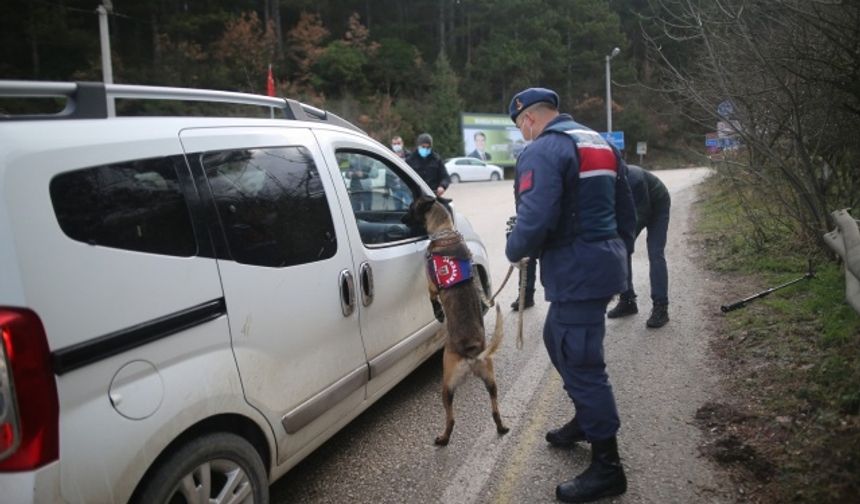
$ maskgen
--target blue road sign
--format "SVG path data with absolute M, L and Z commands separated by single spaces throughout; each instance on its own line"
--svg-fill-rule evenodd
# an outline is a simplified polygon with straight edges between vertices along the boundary
M 718 115 L 722 117 L 727 118 L 733 115 L 734 110 L 734 106 L 732 100 L 725 100 L 719 103 L 717 107 L 717 111 Z
M 624 133 L 623 131 L 615 131 L 611 132 L 600 132 L 600 135 L 609 142 L 613 144 L 618 150 L 623 150 L 625 146 Z

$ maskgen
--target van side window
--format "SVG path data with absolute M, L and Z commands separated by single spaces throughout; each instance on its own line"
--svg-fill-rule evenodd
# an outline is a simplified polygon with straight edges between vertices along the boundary
M 57 219 L 63 232 L 72 239 L 90 244 L 142 252 L 187 257 L 195 255 L 197 251 L 189 210 L 178 179 L 177 170 L 187 169 L 181 157 L 137 160 L 77 170 L 56 175 L 50 182 L 50 193 Z
M 240 263 L 259 266 L 282 267 L 320 261 L 334 256 L 337 249 L 336 235 L 328 202 L 317 168 L 309 151 L 303 147 L 277 147 L 269 148 L 236 150 L 205 153 L 201 157 L 226 237 L 232 258 Z
M 362 242 L 367 245 L 383 245 L 422 235 L 404 224 L 402 220 L 414 198 L 413 192 L 417 190 L 405 175 L 392 165 L 365 152 L 343 149 L 335 153 L 343 180 L 347 190 Z

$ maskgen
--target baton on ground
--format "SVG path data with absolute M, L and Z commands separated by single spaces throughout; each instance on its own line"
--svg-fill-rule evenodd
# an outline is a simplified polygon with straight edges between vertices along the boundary
M 771 293 L 789 286 L 804 280 L 812 279 L 815 275 L 812 265 L 812 260 L 808 259 L 808 270 L 803 276 L 775 287 L 769 288 L 764 291 L 730 304 L 721 306 L 721 311 L 725 313 L 745 307 L 749 303 L 756 299 L 763 298 Z

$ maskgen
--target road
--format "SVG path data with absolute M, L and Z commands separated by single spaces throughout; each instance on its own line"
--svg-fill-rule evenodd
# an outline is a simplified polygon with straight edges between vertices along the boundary
M 542 345 L 541 330 L 547 307 L 539 287 L 536 306 L 524 313 L 524 348 L 516 349 L 517 315 L 506 307 L 517 296 L 513 280 L 497 298 L 504 308 L 506 338 L 495 360 L 501 413 L 512 432 L 499 438 L 492 422 L 487 394 L 479 380 L 469 379 L 458 389 L 454 405 L 457 420 L 449 447 L 434 447 L 433 440 L 443 427 L 444 414 L 440 397 L 441 361 L 434 357 L 280 480 L 271 489 L 272 503 L 432 503 L 455 504 L 490 503 L 552 503 L 556 484 L 581 472 L 591 459 L 587 445 L 570 451 L 552 449 L 543 438 L 545 431 L 566 422 L 574 412 Z M 629 503 L 655 503 L 732 502 L 726 479 L 696 451 L 702 437 L 693 422 L 695 411 L 715 391 L 716 379 L 707 364 L 707 320 L 714 310 L 706 301 L 706 275 L 696 266 L 687 241 L 691 203 L 695 200 L 695 185 L 707 175 L 706 168 L 656 172 L 672 193 L 672 208 L 667 253 L 670 278 L 670 323 L 658 331 L 644 327 L 650 310 L 645 232 L 639 239 L 633 263 L 634 282 L 640 295 L 639 315 L 607 322 L 606 357 L 622 423 L 618 444 L 629 482 L 628 493 L 608 502 Z M 448 192 L 458 210 L 466 214 L 487 245 L 494 287 L 499 286 L 509 266 L 503 254 L 505 222 L 514 212 L 511 181 L 456 184 Z M 490 311 L 484 325 L 492 327 L 495 315 Z

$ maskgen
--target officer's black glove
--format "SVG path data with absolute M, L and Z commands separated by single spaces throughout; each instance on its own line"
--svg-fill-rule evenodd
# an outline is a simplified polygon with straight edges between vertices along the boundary
M 515 216 L 510 216 L 506 222 L 506 239 L 507 237 L 508 239 L 512 232 L 515 225 L 516 225 L 516 221 L 517 217 Z

